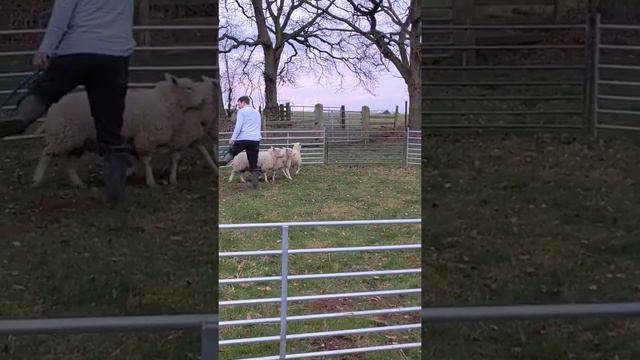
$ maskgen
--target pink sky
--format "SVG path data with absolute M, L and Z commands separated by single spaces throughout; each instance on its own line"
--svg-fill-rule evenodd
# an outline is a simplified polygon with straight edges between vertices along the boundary
M 344 80 L 344 90 L 336 91 L 336 87 L 332 87 L 325 85 L 319 85 L 314 81 L 312 77 L 300 77 L 298 80 L 299 86 L 295 88 L 287 87 L 279 87 L 279 103 L 288 101 L 295 105 L 299 105 L 312 106 L 317 103 L 321 103 L 326 106 L 336 106 L 345 105 L 347 110 L 359 110 L 364 105 L 369 106 L 371 110 L 385 110 L 394 111 L 397 104 L 401 113 L 404 112 L 404 102 L 408 100 L 408 94 L 406 86 L 403 80 L 390 74 L 380 75 L 378 86 L 374 91 L 375 96 L 358 87 L 353 88 L 357 82 Z
M 348 110 L 359 110 L 363 105 L 367 105 L 372 110 L 386 110 L 393 111 L 397 105 L 400 106 L 400 112 L 404 112 L 404 102 L 409 100 L 407 88 L 403 80 L 388 74 L 380 76 L 378 87 L 374 90 L 375 96 L 358 87 L 353 88 L 357 82 L 344 80 L 344 90 L 336 90 L 337 87 L 326 86 L 315 84 L 313 77 L 300 77 L 298 88 L 280 87 L 278 96 L 281 102 L 288 100 L 294 105 L 301 105 L 312 106 L 318 102 L 326 106 L 336 106 L 345 105 Z

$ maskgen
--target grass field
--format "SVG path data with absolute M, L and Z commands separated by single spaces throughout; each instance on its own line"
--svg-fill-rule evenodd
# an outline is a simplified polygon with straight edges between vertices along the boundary
M 257 191 L 237 180 L 227 183 L 229 168 L 222 172 L 220 190 L 220 223 L 230 223 L 411 218 L 420 218 L 420 187 L 419 168 L 395 166 L 304 166 L 292 182 L 280 176 L 274 184 L 261 183 Z M 290 230 L 290 248 L 308 248 L 420 243 L 420 226 L 392 226 L 368 227 L 304 228 Z M 420 267 L 420 257 L 417 251 L 395 252 L 300 255 L 290 256 L 290 274 L 396 269 Z M 419 276 L 405 275 L 391 277 L 297 281 L 289 284 L 289 295 L 305 295 L 372 290 L 413 288 L 419 286 Z M 288 342 L 290 352 L 305 352 L 419 341 L 419 331 L 347 336 Z M 418 296 L 381 297 L 290 303 L 289 315 L 310 314 L 419 305 Z M 399 324 L 419 323 L 419 314 L 411 313 L 407 315 L 296 322 L 289 323 L 288 334 Z M 280 233 L 275 230 L 222 230 L 220 236 L 220 251 L 279 249 Z M 237 258 L 220 260 L 220 278 L 279 275 L 279 258 Z M 220 300 L 249 298 L 279 297 L 279 283 L 253 283 L 244 285 L 225 285 L 220 287 Z M 273 305 L 220 307 L 220 320 L 250 319 L 278 316 L 278 304 Z M 221 359 L 231 359 L 278 354 L 278 342 L 221 347 Z M 222 328 L 220 339 L 278 335 L 278 325 L 254 325 L 249 327 Z M 340 359 L 420 359 L 420 350 L 402 351 L 354 355 Z
M 161 185 L 157 190 L 143 187 L 144 180 L 136 179 L 129 189 L 129 209 L 125 212 L 110 212 L 103 205 L 97 187 L 101 184 L 94 156 L 86 156 L 79 175 L 95 188 L 84 190 L 70 188 L 63 169 L 52 166 L 41 188 L 31 190 L 29 182 L 41 148 L 41 141 L 0 142 L 0 294 L 0 318 L 192 313 L 211 313 L 217 310 L 216 212 L 217 208 L 215 178 L 197 153 L 188 153 L 179 176 L 180 186 Z M 0 359 L 195 359 L 199 351 L 198 333 L 169 332 L 152 334 L 92 335 L 0 338 Z M 163 168 L 165 157 L 157 159 L 157 168 Z M 167 177 L 158 176 L 160 182 Z
M 538 303 L 558 303 L 637 300 L 640 293 L 640 249 L 638 219 L 640 215 L 640 148 L 629 143 L 599 142 L 562 136 L 521 137 L 467 134 L 429 137 L 423 146 L 426 159 L 423 186 L 426 236 L 423 251 L 423 303 L 431 305 Z M 424 353 L 427 358 L 450 360 L 501 359 L 541 360 L 546 359 L 640 359 L 640 322 L 635 319 L 615 320 L 552 321 L 451 325 L 424 325 Z

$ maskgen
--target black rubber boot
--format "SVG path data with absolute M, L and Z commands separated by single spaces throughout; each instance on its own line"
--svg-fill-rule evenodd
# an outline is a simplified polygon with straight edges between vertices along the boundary
M 251 184 L 254 189 L 257 189 L 259 181 L 259 177 L 260 173 L 259 170 L 254 170 L 252 173 Z
M 224 156 L 222 160 L 219 162 L 220 166 L 224 166 L 228 164 L 234 157 L 233 155 L 227 152 Z
M 126 182 L 127 180 L 127 170 L 131 164 L 131 159 L 129 154 L 124 151 L 117 151 L 106 154 L 104 160 L 104 170 L 103 170 L 106 200 L 108 206 L 113 209 L 120 208 L 124 203 Z
M 39 118 L 46 113 L 48 109 L 45 103 L 38 96 L 30 94 L 28 95 L 18 103 L 17 114 L 8 118 L 0 120 L 0 138 L 11 136 L 24 134 L 28 127 L 32 124 Z
M 24 133 L 27 127 L 24 121 L 15 116 L 0 120 L 0 138 L 11 136 L 20 135 Z

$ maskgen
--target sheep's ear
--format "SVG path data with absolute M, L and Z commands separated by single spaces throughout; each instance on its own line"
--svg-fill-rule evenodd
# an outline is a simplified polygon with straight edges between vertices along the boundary
M 213 78 L 211 78 L 205 75 L 202 75 L 201 77 L 203 81 L 213 82 L 214 81 Z
M 166 80 L 171 82 L 173 85 L 177 85 L 178 84 L 178 80 L 174 75 L 165 72 L 164 75 L 164 76 Z

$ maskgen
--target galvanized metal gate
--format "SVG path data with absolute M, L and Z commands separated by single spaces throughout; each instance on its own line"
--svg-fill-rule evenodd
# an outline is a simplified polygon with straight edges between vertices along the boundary
M 417 348 L 421 346 L 421 342 L 412 342 L 385 344 L 373 346 L 291 354 L 287 349 L 288 342 L 337 336 L 391 332 L 409 332 L 421 329 L 421 323 L 378 326 L 353 329 L 297 333 L 291 334 L 287 326 L 293 322 L 327 320 L 332 319 L 415 313 L 420 311 L 420 306 L 397 306 L 388 308 L 309 314 L 289 315 L 288 305 L 292 302 L 303 303 L 322 300 L 380 297 L 415 296 L 417 302 L 421 289 L 414 288 L 389 289 L 349 292 L 345 289 L 333 289 L 331 293 L 317 292 L 307 295 L 291 296 L 288 284 L 293 281 L 305 281 L 321 279 L 348 279 L 370 277 L 377 279 L 383 276 L 415 276 L 420 274 L 421 268 L 412 268 L 330 273 L 320 273 L 290 274 L 290 261 L 293 255 L 301 255 L 376 252 L 420 251 L 421 244 L 390 245 L 385 244 L 330 248 L 294 248 L 295 237 L 291 238 L 289 231 L 298 228 L 351 227 L 376 226 L 400 226 L 421 225 L 421 219 L 391 219 L 383 220 L 329 221 L 237 224 L 219 224 L 221 232 L 263 229 L 280 229 L 279 249 L 262 250 L 220 251 L 218 255 L 221 259 L 256 257 L 280 257 L 281 274 L 274 276 L 243 277 L 239 274 L 220 280 L 222 298 L 227 298 L 227 287 L 253 283 L 280 283 L 280 297 L 223 300 L 219 302 L 220 307 L 232 307 L 262 304 L 279 304 L 279 316 L 244 319 L 221 319 L 219 324 L 221 328 L 252 326 L 260 324 L 279 324 L 279 335 L 237 338 L 222 338 L 219 343 L 220 347 L 226 347 L 258 343 L 279 342 L 279 355 L 244 358 L 244 360 L 262 360 L 300 358 L 312 358 Z M 256 356 L 245 349 L 249 356 Z
M 640 44 L 633 41 L 640 36 L 640 26 L 634 25 L 601 24 L 601 15 L 597 15 L 595 34 L 596 32 L 593 103 L 593 132 L 596 136 L 601 131 L 620 131 L 637 133 L 640 129 L 640 65 Z

